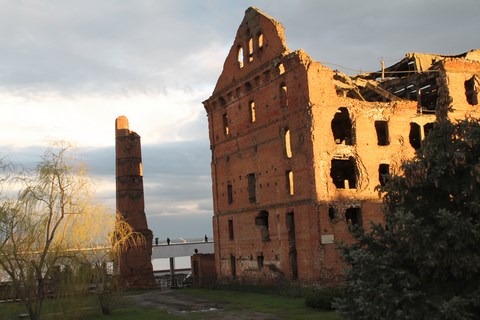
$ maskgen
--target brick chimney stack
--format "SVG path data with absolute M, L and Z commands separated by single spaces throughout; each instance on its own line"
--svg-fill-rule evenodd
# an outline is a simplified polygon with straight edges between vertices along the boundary
M 133 230 L 143 235 L 145 239 L 144 245 L 128 246 L 124 251 L 119 259 L 116 273 L 120 276 L 123 286 L 127 288 L 150 288 L 156 286 L 153 275 L 153 269 L 151 261 L 153 232 L 148 228 L 144 207 L 143 173 L 142 166 L 141 147 L 140 136 L 136 133 L 129 130 L 129 125 L 128 120 L 125 116 L 121 116 L 116 119 L 116 205 L 117 215 L 121 215 L 126 222 L 129 223 Z

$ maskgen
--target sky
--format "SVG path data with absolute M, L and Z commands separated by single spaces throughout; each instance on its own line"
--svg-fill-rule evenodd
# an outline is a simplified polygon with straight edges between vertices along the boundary
M 202 238 L 205 233 L 211 238 L 213 209 L 212 200 L 207 116 L 202 103 L 211 95 L 246 9 L 255 6 L 284 25 L 287 44 L 290 50 L 303 49 L 316 61 L 349 74 L 379 70 L 382 58 L 387 66 L 399 61 L 409 52 L 457 54 L 480 47 L 478 32 L 480 28 L 480 0 L 361 0 L 261 0 L 257 1 L 235 0 L 0 0 L 0 155 L 25 165 L 34 165 L 52 140 L 66 140 L 79 146 L 79 154 L 88 164 L 100 201 L 110 208 L 115 208 L 115 185 L 114 122 L 121 114 L 128 117 L 131 129 L 142 137 L 145 197 L 145 210 L 150 228 L 159 239 Z

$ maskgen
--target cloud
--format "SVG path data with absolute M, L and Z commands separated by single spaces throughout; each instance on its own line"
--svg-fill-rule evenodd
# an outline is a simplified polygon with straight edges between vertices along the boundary
M 62 139 L 78 143 L 81 148 L 80 155 L 86 159 L 98 186 L 97 196 L 109 206 L 115 206 L 114 145 L 114 119 L 122 114 L 129 118 L 130 128 L 142 137 L 146 207 L 149 223 L 162 234 L 204 234 L 211 225 L 212 210 L 209 148 L 207 118 L 201 102 L 211 95 L 246 9 L 254 5 L 284 25 L 288 47 L 292 50 L 303 49 L 316 60 L 330 67 L 350 73 L 379 70 L 381 57 L 390 65 L 402 59 L 405 53 L 411 51 L 456 54 L 478 47 L 477 37 L 471 35 L 480 28 L 478 17 L 480 2 L 473 0 L 376 1 L 260 0 L 231 1 L 217 0 L 200 1 L 154 0 L 48 0 L 0 0 L 0 99 L 2 135 L 0 139 L 1 150 L 20 162 L 30 166 L 34 165 L 50 139 Z

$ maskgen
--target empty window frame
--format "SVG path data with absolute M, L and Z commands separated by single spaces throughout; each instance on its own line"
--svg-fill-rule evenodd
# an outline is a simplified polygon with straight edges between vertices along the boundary
M 336 220 L 337 216 L 336 208 L 332 206 L 329 206 L 328 209 L 328 214 L 330 221 Z
M 228 204 L 232 204 L 233 202 L 233 188 L 231 184 L 229 183 L 227 186 L 227 192 Z
M 248 189 L 249 202 L 251 203 L 255 203 L 256 201 L 256 181 L 255 174 L 253 173 L 247 175 Z
M 377 136 L 377 145 L 382 146 L 390 145 L 389 144 L 389 135 L 388 122 L 386 121 L 375 121 L 375 128 Z
M 467 102 L 471 105 L 477 105 L 478 103 L 478 85 L 476 82 L 476 77 L 474 76 L 468 80 L 464 82 L 466 98 Z
M 249 62 L 253 61 L 254 57 L 253 59 L 253 39 L 251 38 L 249 38 L 248 43 L 248 60 Z
M 280 98 L 280 106 L 282 107 L 286 107 L 288 106 L 287 91 L 287 87 L 285 83 L 282 83 L 280 86 L 279 90 Z
M 284 140 L 285 150 L 285 154 L 287 158 L 291 158 L 292 156 L 291 141 L 290 130 L 288 127 L 284 129 Z
M 250 101 L 249 104 L 249 114 L 250 120 L 252 123 L 256 121 L 256 116 L 255 103 L 254 101 Z
M 226 113 L 225 112 L 222 116 L 223 122 L 223 130 L 225 135 L 229 135 L 230 132 L 229 127 L 228 121 L 228 117 Z
M 244 64 L 244 54 L 242 46 L 238 46 L 237 51 L 237 56 L 238 64 L 239 68 L 243 68 Z
M 337 111 L 334 116 L 333 120 L 331 122 L 331 127 L 334 139 L 336 144 L 353 145 L 353 140 L 354 142 L 353 136 L 352 123 L 349 114 L 348 109 L 344 107 L 340 107 Z
M 380 164 L 379 167 L 379 181 L 381 186 L 385 186 L 387 182 L 389 179 L 390 172 L 389 164 Z
M 294 190 L 294 176 L 293 171 L 289 170 L 290 171 L 286 171 L 287 187 L 287 191 L 288 195 L 294 195 L 295 191 Z
M 330 175 L 335 186 L 339 189 L 352 189 L 356 188 L 356 184 L 357 180 L 356 175 L 357 170 L 356 169 L 355 159 L 352 156 L 348 159 L 331 159 L 331 170 Z
M 281 75 L 285 73 L 285 69 L 283 63 L 278 63 L 277 65 L 277 69 L 280 76 Z
M 423 127 L 423 133 L 424 131 L 423 137 L 426 138 L 431 130 L 434 128 L 434 123 L 432 122 L 428 123 L 426 123 Z
M 362 217 L 361 208 L 355 208 L 351 207 L 345 210 L 345 217 L 347 224 L 352 225 L 362 226 Z
M 229 240 L 234 240 L 234 230 L 233 221 L 234 220 L 230 219 L 228 221 L 228 228 L 229 236 Z
M 257 44 L 259 49 L 262 49 L 264 44 L 264 37 L 262 33 L 260 31 L 257 35 Z
M 264 264 L 264 256 L 262 255 L 258 256 L 257 257 L 257 266 L 259 270 L 263 268 Z
M 291 279 L 294 280 L 298 279 L 298 268 L 297 257 L 296 242 L 295 225 L 294 212 L 289 212 L 286 216 L 286 226 L 288 234 L 288 242 L 290 270 Z
M 268 211 L 264 210 L 263 210 L 259 212 L 259 213 L 255 218 L 255 223 L 256 227 L 260 229 L 260 233 L 262 241 L 266 242 L 270 240 L 269 231 L 269 220 L 268 222 L 269 215 Z
M 409 141 L 412 147 L 417 150 L 418 149 L 421 147 L 421 143 L 422 139 L 421 128 L 419 124 L 411 122 L 410 125 Z

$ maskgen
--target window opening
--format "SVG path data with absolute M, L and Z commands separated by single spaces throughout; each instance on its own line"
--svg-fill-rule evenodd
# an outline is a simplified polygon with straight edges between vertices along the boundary
M 234 240 L 234 235 L 233 220 L 231 219 L 229 220 L 228 221 L 228 226 L 229 236 L 229 240 Z
M 337 216 L 336 210 L 335 207 L 331 206 L 329 206 L 328 209 L 328 214 L 329 218 L 331 221 L 335 219 Z
M 248 56 L 249 62 L 253 61 L 253 39 L 251 38 L 249 38 L 248 43 Z
M 353 144 L 353 136 L 352 123 L 350 119 L 348 109 L 344 107 L 340 107 L 337 111 L 331 123 L 331 127 L 334 138 L 336 144 L 340 144 L 351 145 Z
M 237 50 L 237 56 L 239 68 L 243 68 L 244 64 L 244 56 L 243 49 L 240 45 Z
M 258 256 L 257 257 L 257 265 L 258 269 L 262 269 L 264 265 L 264 256 L 262 255 Z
M 233 202 L 233 189 L 231 184 L 228 184 L 227 187 L 228 203 L 228 204 L 232 204 Z
M 476 77 L 474 76 L 468 80 L 464 83 L 467 102 L 471 105 L 477 105 L 478 103 L 478 86 L 476 82 Z
M 245 88 L 246 92 L 250 92 L 251 91 L 253 87 L 251 83 L 250 82 L 246 82 L 245 84 Z
M 258 48 L 261 49 L 263 47 L 264 43 L 264 38 L 262 33 L 259 33 L 257 37 L 258 43 Z
M 229 135 L 230 131 L 229 133 L 228 118 L 228 117 L 226 113 L 224 113 L 223 116 L 223 125 L 224 133 L 225 135 Z
M 423 126 L 424 134 L 424 138 L 426 138 L 431 130 L 433 129 L 434 125 L 434 123 L 432 122 L 428 123 L 427 123 Z
M 339 189 L 352 189 L 356 188 L 356 172 L 355 161 L 353 157 L 350 157 L 348 160 L 344 159 L 331 159 L 331 170 L 330 175 L 332 179 L 335 186 Z
M 296 242 L 295 225 L 294 212 L 289 212 L 286 216 L 286 226 L 288 234 L 288 241 L 289 255 L 290 269 L 291 279 L 295 281 L 298 277 L 298 270 L 297 257 Z
M 220 96 L 219 101 L 221 106 L 224 107 L 226 105 L 226 101 L 225 98 L 221 97 Z
M 289 128 L 285 128 L 284 140 L 285 146 L 285 151 L 287 158 L 291 158 L 292 157 L 291 142 L 290 134 L 290 130 Z
M 285 83 L 282 83 L 280 86 L 280 105 L 281 107 L 285 107 L 288 106 L 287 91 L 287 87 Z
M 421 140 L 422 142 L 421 133 L 421 127 L 416 123 L 411 122 L 410 125 L 409 141 L 412 147 L 417 150 L 418 149 L 421 147 Z
M 256 121 L 256 116 L 255 103 L 254 101 L 250 101 L 249 104 L 249 112 L 250 120 L 252 123 Z
M 355 208 L 349 207 L 351 208 L 346 209 L 345 216 L 347 224 L 352 225 L 362 226 L 362 220 L 361 209 L 359 208 Z
M 285 69 L 283 63 L 279 63 L 277 66 L 277 68 L 280 76 L 281 75 L 285 73 Z
M 388 122 L 386 121 L 375 121 L 375 127 L 377 135 L 377 144 L 380 146 L 384 146 L 389 145 L 389 137 Z
M 292 172 L 291 170 L 286 172 L 287 180 L 287 191 L 289 195 L 294 195 L 294 179 L 293 170 Z
M 265 242 L 270 240 L 269 233 L 269 227 L 268 218 L 269 214 L 267 210 L 263 210 L 259 212 L 258 216 L 255 217 L 255 225 L 260 229 L 261 239 Z
M 389 169 L 389 164 L 380 164 L 379 167 L 379 181 L 381 186 L 385 186 L 385 185 L 389 179 L 390 172 Z
M 256 181 L 255 174 L 253 173 L 247 175 L 248 187 L 249 202 L 251 203 L 255 203 L 256 201 Z

